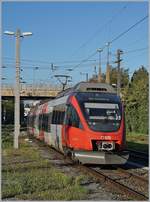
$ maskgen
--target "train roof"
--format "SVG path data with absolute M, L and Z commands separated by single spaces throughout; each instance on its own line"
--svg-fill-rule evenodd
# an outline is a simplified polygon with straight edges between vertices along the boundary
M 77 84 L 73 87 L 65 90 L 61 92 L 57 95 L 57 98 L 63 96 L 67 95 L 74 92 L 96 92 L 111 93 L 116 93 L 116 92 L 112 86 L 106 83 L 95 83 L 85 82 L 81 82 Z

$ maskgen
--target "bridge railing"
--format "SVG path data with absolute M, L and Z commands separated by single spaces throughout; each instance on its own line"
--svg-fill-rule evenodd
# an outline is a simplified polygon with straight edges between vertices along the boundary
M 37 84 L 35 85 L 26 84 L 25 86 L 25 84 L 21 84 L 20 87 L 20 96 L 56 96 L 58 93 L 62 88 L 61 86 L 46 85 Z M 1 91 L 2 96 L 14 96 L 14 92 L 15 86 L 13 85 L 3 84 L 1 89 L 2 93 Z

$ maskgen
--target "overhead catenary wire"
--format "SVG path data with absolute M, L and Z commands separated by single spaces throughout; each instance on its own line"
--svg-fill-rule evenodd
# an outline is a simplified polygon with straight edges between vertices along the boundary
M 127 33 L 135 27 L 141 23 L 148 18 L 148 15 L 147 15 L 141 19 L 131 26 L 126 30 L 118 35 L 113 39 L 108 43 L 111 44 L 113 43 Z M 82 64 L 88 61 L 89 59 L 97 54 L 97 51 L 94 52 L 94 53 L 89 56 L 85 59 L 81 60 L 82 61 L 78 64 L 74 66 L 73 65 L 73 69 L 75 69 L 81 65 Z M 106 45 L 102 48 L 103 50 L 106 46 Z
M 148 18 L 148 15 L 147 15 L 141 19 L 127 29 L 123 32 L 118 35 L 109 42 L 109 44 L 112 44 L 113 43 L 124 35 L 126 34 L 131 30 L 141 23 Z M 97 51 L 94 52 L 94 53 L 89 56 L 85 59 L 82 60 L 79 64 L 74 66 L 73 69 L 75 69 L 81 65 L 81 64 L 85 62 L 89 59 L 95 55 L 96 55 Z M 103 49 L 108 46 L 104 45 L 102 49 Z
M 149 39 L 148 38 L 147 32 L 145 35 L 141 37 L 136 39 L 133 41 L 126 44 L 128 48 L 129 47 L 132 46 L 138 43 L 139 45 L 139 42 Z
M 136 52 L 145 51 L 143 50 L 148 50 L 148 47 L 143 47 L 145 48 L 133 49 L 135 50 L 124 51 L 124 54 L 127 54 Z
M 113 21 L 113 19 L 119 15 L 120 13 L 121 12 L 126 9 L 128 3 L 127 3 L 122 7 L 120 7 L 122 8 L 118 10 L 116 14 L 115 14 L 105 23 L 97 30 L 95 32 L 86 42 L 82 43 L 80 47 L 74 51 L 72 55 L 69 57 L 72 57 L 83 48 L 94 38 L 95 38 L 96 35 L 103 30 L 105 26 L 106 26 Z
M 40 65 L 33 65 L 35 66 L 27 65 L 21 65 L 21 68 L 25 68 L 25 69 L 23 69 L 24 71 L 27 67 L 27 69 L 33 69 L 37 66 L 39 67 L 38 71 L 51 70 L 51 67 L 49 66 L 41 66 L 40 68 Z M 148 50 L 148 47 L 145 47 L 136 49 L 130 50 L 128 50 L 124 51 L 124 55 L 130 54 L 132 53 L 139 52 L 143 51 Z M 5 68 L 5 72 L 8 68 L 12 68 L 15 69 L 15 61 L 14 63 L 10 62 L 8 62 L 3 65 L 3 66 L 7 67 Z M 96 65 L 98 65 L 98 59 L 94 59 L 96 60 L 92 60 L 96 62 L 94 63 L 83 64 L 82 67 L 86 66 L 85 67 Z M 59 68 L 64 68 L 62 69 L 67 71 L 70 68 L 68 67 L 72 67 L 72 65 L 67 65 L 65 66 L 61 66 L 59 67 L 54 71 L 59 70 L 61 69 Z M 105 64 L 105 63 L 104 59 L 101 63 L 101 64 Z M 116 56 L 117 55 L 112 53 L 111 52 L 112 56 Z M 110 65 L 112 62 L 113 61 L 110 61 Z M 11 65 L 13 66 L 10 66 Z
M 146 16 L 137 22 L 133 25 L 123 32 L 121 33 L 109 42 L 113 43 L 117 40 L 119 39 L 135 27 L 142 22 L 148 17 L 148 15 Z M 94 60 L 90 60 L 90 58 L 94 57 L 97 53 L 98 52 L 94 52 L 85 59 L 81 60 L 79 60 L 80 63 L 78 64 L 74 64 L 76 65 L 72 64 L 67 66 L 67 67 L 71 66 L 70 67 L 74 66 L 72 67 L 75 69 L 80 66 L 81 66 L 82 63 L 82 65 L 83 66 L 87 64 L 83 64 L 84 63 L 90 61 L 96 61 Z M 140 51 L 143 51 L 149 48 L 140 48 L 142 49 L 137 49 L 126 51 L 125 50 L 124 54 L 128 54 Z M 36 61 L 37 62 L 45 64 L 49 64 L 50 66 L 51 62 L 46 61 L 42 61 L 36 60 Z M 73 62 L 71 63 L 78 62 L 77 60 L 75 61 L 60 61 L 56 62 L 55 60 L 54 64 L 56 63 L 63 62 L 61 63 L 65 62 L 68 63 Z M 50 67 L 46 67 L 41 67 L 40 71 L 43 68 L 43 69 L 45 68 L 45 70 L 48 69 L 50 69 Z M 25 60 L 31 62 L 35 63 L 33 62 L 35 62 L 34 60 Z M 35 66 L 39 66 L 40 65 L 35 64 L 37 65 L 34 65 L 34 67 L 31 67 L 32 68 L 36 68 L 35 67 Z M 64 68 L 61 65 L 59 66 L 62 68 Z M 21 67 L 26 67 L 25 65 Z M 6 58 L 8 59 L 8 57 L 3 57 Z M 29 66 L 28 68 L 31 68 Z M 66 70 L 65 68 L 64 70 Z
M 50 66 L 46 66 L 36 65 L 32 66 L 30 65 L 22 64 L 21 67 L 22 68 L 35 69 L 35 67 L 38 67 L 38 70 L 36 71 L 45 70 L 52 70 Z M 5 67 L 5 71 L 9 68 L 13 68 L 14 70 L 15 66 L 15 63 L 7 62 L 8 63 L 4 63 L 6 68 Z M 68 68 L 73 66 L 71 65 L 64 65 L 66 66 L 62 66 L 56 67 L 57 68 L 53 71 L 60 70 L 60 69 L 63 70 L 70 69 Z M 84 66 L 90 66 L 95 64 L 96 63 L 96 59 L 94 63 L 88 63 L 82 65 Z
M 123 53 L 124 55 L 128 55 L 129 54 L 143 51 L 148 50 L 148 47 L 141 47 L 143 48 L 139 48 L 130 50 L 124 50 Z M 116 54 L 111 53 L 113 54 L 111 55 L 116 57 Z
M 43 61 L 37 60 L 25 59 L 21 59 L 21 61 L 29 62 L 32 63 L 33 61 L 33 63 L 37 62 L 38 63 L 42 63 L 49 64 L 49 65 L 53 63 L 56 64 L 72 63 L 80 62 L 80 60 L 72 60 L 68 61 L 70 60 L 66 61 L 68 60 L 64 61 L 52 61 L 54 62 L 50 61 Z M 14 60 L 15 62 L 15 58 L 7 57 L 3 57 L 4 59 L 9 60 Z M 93 58 L 92 60 L 89 60 L 86 62 L 90 61 L 94 61 Z
M 126 30 L 125 31 L 121 33 L 109 42 L 111 43 L 111 44 L 120 38 L 131 30 L 139 24 L 141 23 L 148 18 L 148 15 L 147 15 L 141 19 L 131 26 Z

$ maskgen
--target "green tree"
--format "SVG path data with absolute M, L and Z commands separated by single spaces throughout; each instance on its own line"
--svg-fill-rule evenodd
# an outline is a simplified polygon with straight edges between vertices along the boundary
M 131 81 L 129 85 L 125 90 L 124 93 L 124 97 L 126 104 L 126 116 L 127 126 L 127 130 L 131 132 L 135 132 L 147 134 L 148 132 L 148 93 L 149 89 L 148 80 L 148 73 L 146 69 L 142 66 L 139 70 L 135 71 L 131 79 Z
M 121 87 L 123 88 L 128 85 L 129 81 L 129 70 L 127 69 L 122 68 L 120 69 L 121 81 Z M 110 83 L 113 84 L 117 84 L 118 71 L 117 66 L 116 68 L 112 68 L 110 72 Z
M 2 115 L 1 113 L 2 119 L 2 123 L 5 124 L 13 124 L 14 122 L 14 101 L 12 100 L 3 100 L 2 103 Z

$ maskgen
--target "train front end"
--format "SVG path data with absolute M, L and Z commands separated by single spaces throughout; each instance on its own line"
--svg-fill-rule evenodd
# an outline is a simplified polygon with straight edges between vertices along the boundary
M 125 125 L 124 110 L 120 98 L 114 92 L 110 87 L 103 83 L 103 88 L 97 84 L 91 87 L 91 83 L 90 86 L 86 85 L 76 92 L 70 101 L 70 105 L 75 109 L 76 113 L 76 118 L 74 114 L 70 114 L 72 120 L 74 116 L 74 118 L 69 129 L 68 134 L 69 139 L 68 140 L 69 147 L 72 148 L 72 153 L 75 159 L 77 159 L 84 164 L 125 164 L 129 156 L 128 152 L 126 150 L 125 129 Z M 74 124 L 78 120 L 78 125 Z M 70 120 L 70 118 L 67 119 Z

